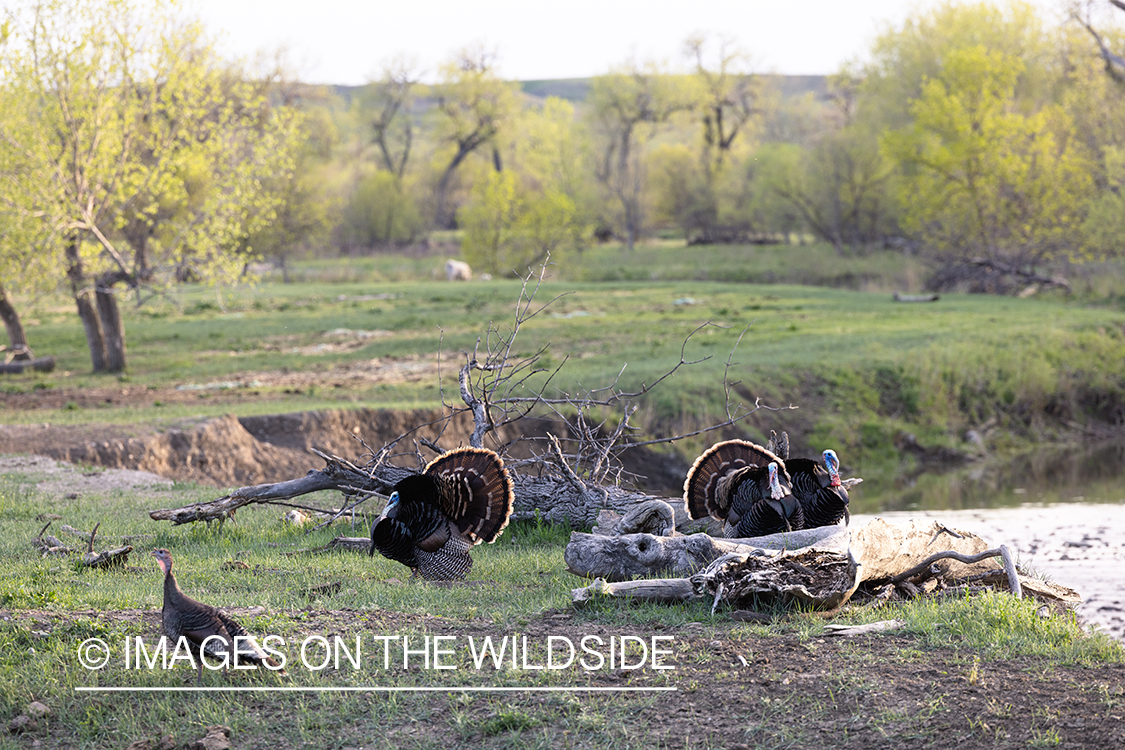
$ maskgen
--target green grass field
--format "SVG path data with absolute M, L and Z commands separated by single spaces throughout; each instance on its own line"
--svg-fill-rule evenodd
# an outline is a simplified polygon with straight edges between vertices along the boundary
M 621 385 L 632 390 L 657 379 L 684 356 L 701 362 L 682 369 L 642 401 L 639 425 L 654 435 L 670 435 L 720 421 L 724 402 L 723 378 L 728 357 L 737 402 L 801 408 L 749 421 L 751 435 L 774 425 L 788 429 L 812 449 L 832 445 L 853 465 L 897 463 L 896 435 L 910 432 L 924 445 L 961 448 L 966 429 L 998 425 L 989 448 L 1002 451 L 1066 437 L 1073 424 L 1113 420 L 1125 402 L 1125 312 L 1115 305 L 1055 296 L 1026 299 L 951 294 L 932 304 L 896 304 L 888 292 L 702 279 L 583 281 L 568 276 L 600 276 L 598 250 L 573 270 L 563 267 L 534 300 L 545 309 L 521 328 L 513 355 L 521 358 L 547 346 L 543 368 L 566 364 L 550 385 L 560 393 L 607 385 L 621 373 Z M 124 377 L 90 375 L 84 339 L 71 305 L 64 299 L 44 299 L 24 310 L 34 349 L 57 356 L 60 368 L 53 374 L 6 377 L 0 389 L 9 393 L 121 386 L 135 393 L 124 405 L 60 403 L 53 409 L 9 413 L 9 422 L 77 423 L 158 421 L 229 412 L 249 414 L 357 405 L 388 407 L 436 405 L 441 399 L 436 367 L 440 352 L 446 394 L 455 394 L 455 370 L 481 338 L 511 329 L 521 285 L 514 279 L 460 283 L 424 280 L 442 259 L 378 258 L 308 262 L 292 270 L 299 283 L 268 282 L 236 290 L 181 289 L 167 299 L 126 311 L 130 370 Z M 192 404 L 137 401 L 137 389 L 196 387 L 269 372 L 331 373 L 336 368 L 373 360 L 432 368 L 427 377 L 302 389 L 262 386 L 262 399 L 245 399 L 235 407 L 209 404 L 205 389 Z M 707 278 L 725 264 L 734 280 L 752 275 L 756 247 L 738 264 L 736 250 L 653 247 L 615 260 L 636 271 L 651 267 L 653 277 L 677 276 L 690 252 Z M 827 248 L 790 246 L 786 252 L 824 254 Z M 686 456 L 703 444 L 702 439 L 680 446 Z

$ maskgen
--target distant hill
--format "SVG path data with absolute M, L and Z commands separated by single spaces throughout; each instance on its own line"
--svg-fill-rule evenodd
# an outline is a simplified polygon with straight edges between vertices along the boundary
M 531 96 L 546 98 L 552 96 L 575 102 L 583 102 L 588 92 L 591 79 L 587 78 L 536 80 L 519 82 L 523 92 Z M 811 92 L 818 100 L 827 94 L 827 76 L 808 76 L 764 74 L 760 76 L 769 84 L 779 90 L 784 98 L 797 97 Z
M 590 86 L 591 78 L 571 78 L 566 79 L 532 80 L 518 82 L 522 91 L 527 95 L 544 99 L 551 96 L 578 103 L 585 100 Z M 783 98 L 798 97 L 810 92 L 819 100 L 827 94 L 827 76 L 807 76 L 762 74 L 762 78 L 781 92 Z M 346 101 L 350 101 L 363 87 L 338 85 L 329 87 Z

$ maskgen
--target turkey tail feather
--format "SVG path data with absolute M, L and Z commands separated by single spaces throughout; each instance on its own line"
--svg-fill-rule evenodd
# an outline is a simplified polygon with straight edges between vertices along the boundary
M 513 484 L 501 458 L 491 450 L 464 446 L 444 454 L 427 465 L 424 474 L 433 477 L 440 484 L 439 499 L 442 511 L 458 528 L 472 544 L 495 541 L 507 525 L 513 508 Z
M 719 519 L 725 519 L 729 513 L 732 496 L 731 481 L 739 470 L 752 467 L 763 467 L 772 462 L 777 462 L 784 476 L 784 463 L 777 455 L 754 443 L 742 440 L 731 440 L 715 444 L 697 458 L 687 475 L 684 486 L 684 499 L 690 518 L 699 519 L 710 515 Z

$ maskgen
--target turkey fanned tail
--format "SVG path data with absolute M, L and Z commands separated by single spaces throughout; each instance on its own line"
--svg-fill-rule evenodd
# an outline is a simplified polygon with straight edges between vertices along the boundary
M 429 463 L 423 473 L 434 478 L 440 486 L 438 497 L 442 511 L 473 544 L 495 541 L 509 522 L 513 501 L 512 482 L 499 457 L 492 451 L 470 447 L 454 449 Z
M 700 519 L 709 515 L 724 521 L 729 514 L 735 486 L 748 468 L 759 467 L 763 468 L 772 462 L 784 466 L 783 462 L 773 453 L 754 443 L 742 440 L 731 440 L 715 444 L 697 458 L 687 475 L 684 486 L 684 501 L 691 519 Z

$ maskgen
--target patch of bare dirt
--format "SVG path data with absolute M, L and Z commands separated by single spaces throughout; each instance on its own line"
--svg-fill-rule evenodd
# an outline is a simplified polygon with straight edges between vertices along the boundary
M 38 489 L 44 492 L 57 495 L 105 493 L 120 490 L 134 490 L 155 487 L 171 487 L 174 481 L 153 473 L 128 469 L 115 469 L 82 471 L 72 466 L 41 455 L 15 456 L 0 455 L 0 474 L 17 473 L 30 476 L 35 482 Z
M 236 404 L 251 400 L 258 402 L 278 399 L 310 389 L 346 392 L 381 384 L 394 384 L 408 382 L 437 381 L 438 363 L 431 357 L 416 357 L 380 358 L 343 363 L 319 370 L 246 372 L 232 379 L 203 382 L 186 382 L 167 387 L 151 388 L 121 383 L 115 386 L 72 388 L 30 388 L 23 392 L 0 392 L 0 410 L 33 411 L 43 409 L 144 407 L 159 403 L 196 403 L 203 397 L 213 404 Z M 341 341 L 331 340 L 304 348 L 306 354 L 325 354 L 348 350 L 365 342 L 364 338 L 346 337 Z M 240 356 L 239 352 L 231 351 L 228 356 Z M 353 334 L 374 332 L 348 332 Z

